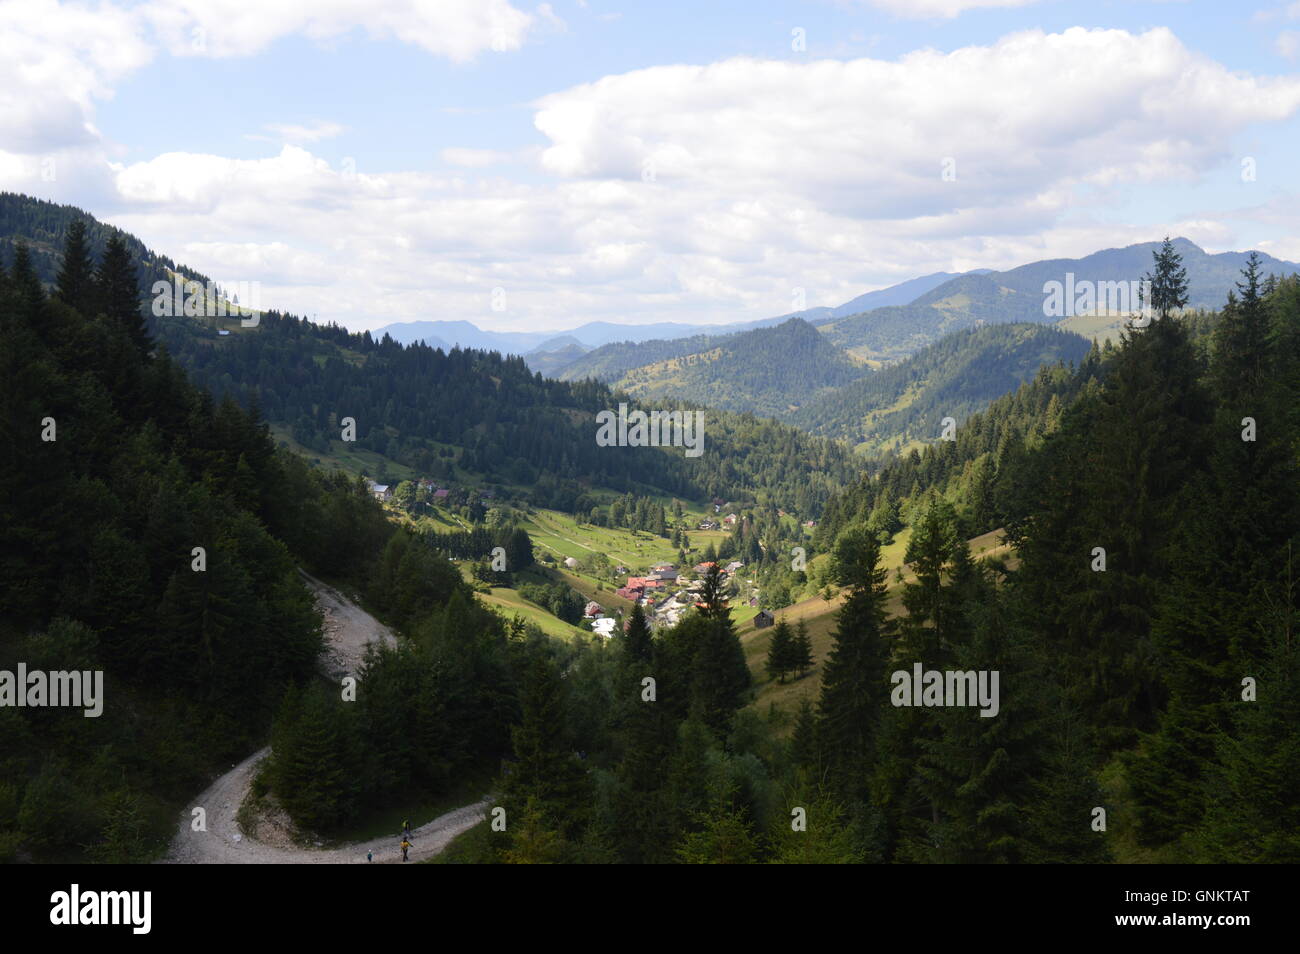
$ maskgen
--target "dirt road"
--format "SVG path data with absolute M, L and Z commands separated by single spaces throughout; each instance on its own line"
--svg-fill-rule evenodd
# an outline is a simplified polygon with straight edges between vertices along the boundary
M 332 587 L 300 571 L 316 598 L 317 607 L 322 611 L 325 642 L 325 649 L 321 656 L 321 668 L 335 680 L 340 680 L 346 675 L 357 675 L 367 648 L 372 642 L 392 646 L 396 641 L 392 631 Z
M 366 863 L 367 850 L 372 851 L 375 863 L 401 863 L 398 834 L 330 849 L 316 850 L 302 847 L 265 844 L 245 835 L 236 819 L 258 765 L 271 751 L 264 747 L 218 779 L 183 812 L 176 835 L 165 858 L 165 863 L 290 864 Z M 322 666 L 335 678 L 357 673 L 366 648 L 372 642 L 395 642 L 392 632 L 333 588 L 303 573 L 323 613 L 327 647 L 322 656 Z M 434 856 L 456 836 L 483 819 L 490 800 L 486 799 L 447 813 L 414 829 L 409 859 L 413 862 Z M 194 808 L 204 809 L 206 831 L 192 830 Z

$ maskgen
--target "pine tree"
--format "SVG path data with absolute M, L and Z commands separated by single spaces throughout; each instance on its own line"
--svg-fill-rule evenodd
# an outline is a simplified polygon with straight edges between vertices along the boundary
M 1144 276 L 1150 290 L 1150 306 L 1156 318 L 1162 321 L 1168 318 L 1177 310 L 1185 306 L 1188 301 L 1188 288 L 1186 271 L 1182 264 L 1182 256 L 1175 252 L 1171 240 L 1166 236 L 1159 251 L 1153 252 L 1154 266 L 1153 271 Z
M 914 662 L 919 661 L 933 668 L 942 668 L 945 662 L 945 645 L 961 642 L 966 626 L 960 606 L 964 587 L 968 586 L 974 573 L 968 546 L 961 533 L 954 507 L 942 498 L 934 498 L 914 528 L 904 558 L 916 575 L 916 581 L 904 587 L 903 603 L 908 612 L 902 627 L 903 654 Z
M 563 685 L 553 664 L 541 648 L 532 650 L 526 663 L 519 695 L 521 719 L 511 732 L 515 760 L 505 781 L 505 795 L 508 815 L 522 816 L 529 804 L 544 828 L 558 831 L 568 838 L 580 831 L 586 815 L 588 781 L 583 766 L 579 763 L 566 739 L 567 727 Z
M 638 601 L 632 608 L 625 633 L 625 650 L 629 659 L 637 663 L 645 663 L 651 659 L 653 646 L 650 628 L 645 616 L 644 610 Z
M 699 611 L 701 616 L 711 619 L 730 619 L 730 612 L 723 591 L 722 575 L 719 567 L 714 562 L 706 571 L 703 578 L 699 602 L 702 604 Z
M 776 677 L 780 683 L 784 683 L 785 677 L 793 668 L 793 637 L 789 624 L 782 618 L 773 629 L 766 664 L 766 670 L 770 677 Z
M 1207 811 L 1194 839 L 1200 860 L 1215 863 L 1262 864 L 1294 864 L 1300 862 L 1300 803 L 1294 795 L 1300 788 L 1300 739 L 1295 730 L 1300 721 L 1300 638 L 1296 638 L 1300 615 L 1296 608 L 1300 591 L 1291 568 L 1284 588 L 1273 594 L 1272 606 L 1266 617 L 1269 632 L 1264 658 L 1252 673 L 1258 682 L 1255 702 L 1237 698 L 1231 705 L 1229 727 L 1216 734 L 1216 760 L 1207 783 Z
M 800 619 L 797 624 L 792 644 L 791 657 L 791 670 L 801 678 L 813 665 L 813 656 L 811 640 L 804 620 Z
M 25 317 L 36 326 L 38 314 L 45 299 L 44 291 L 39 278 L 31 261 L 29 248 L 25 242 L 17 242 L 14 247 L 14 256 L 9 281 L 15 300 Z M 38 333 L 41 329 L 37 326 Z
M 1260 286 L 1259 255 L 1251 251 L 1242 274 L 1243 280 L 1235 285 L 1240 296 L 1231 294 L 1214 330 L 1215 390 L 1225 404 L 1235 410 L 1245 401 L 1260 394 L 1266 381 L 1269 323 L 1269 317 Z
M 686 630 L 687 637 L 694 645 L 691 667 L 691 712 L 720 736 L 724 736 L 736 711 L 744 704 L 751 685 L 751 677 L 745 658 L 743 649 L 728 615 L 708 616 L 703 614 L 685 620 L 678 626 Z
M 148 355 L 152 346 L 141 308 L 137 272 L 124 239 L 120 233 L 116 233 L 110 238 L 96 275 L 99 310 L 112 323 L 124 330 L 141 354 Z
M 85 220 L 76 220 L 69 227 L 65 242 L 63 261 L 56 280 L 57 293 L 60 299 L 86 316 L 94 315 L 95 308 L 95 270 L 86 238 L 87 232 Z
M 832 648 L 825 665 L 819 703 L 819 738 L 836 791 L 846 800 L 857 800 L 865 794 L 880 713 L 888 697 L 886 670 L 888 655 L 884 571 L 879 565 L 879 545 L 874 536 L 859 526 L 843 532 L 834 549 L 834 564 L 837 582 L 852 588 L 838 613 Z

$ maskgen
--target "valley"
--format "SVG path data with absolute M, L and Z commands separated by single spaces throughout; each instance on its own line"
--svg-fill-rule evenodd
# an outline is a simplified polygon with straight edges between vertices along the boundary
M 518 354 L 396 341 L 266 308 L 253 328 L 151 310 L 143 279 L 192 273 L 73 208 L 5 199 L 0 303 L 6 423 L 18 447 L 0 475 L 10 490 L 0 582 L 10 615 L 0 627 L 0 661 L 104 672 L 104 713 L 83 730 L 72 713 L 1 710 L 0 856 L 19 861 L 334 863 L 395 860 L 393 826 L 416 808 L 415 859 L 480 863 L 859 862 L 930 863 L 1276 860 L 1290 850 L 1283 805 L 1264 802 L 1291 780 L 1292 697 L 1262 695 L 1243 711 L 1228 690 L 1247 671 L 1273 686 L 1293 674 L 1291 552 L 1300 523 L 1293 493 L 1300 290 L 1280 259 L 1246 257 L 1231 297 L 1200 303 L 1241 257 L 1171 240 L 996 272 L 927 276 L 842 315 L 832 309 L 735 330 L 638 341 L 517 340 L 578 357 L 544 376 Z M 1099 313 L 1046 322 L 1038 287 L 1060 267 L 1106 276 L 1146 260 L 1164 289 L 1151 324 L 1125 329 Z M 982 708 L 892 704 L 890 673 L 998 673 L 999 698 Z M 652 420 L 690 414 L 706 440 L 654 442 L 601 432 L 625 407 Z M 790 799 L 834 819 L 800 842 L 786 833 Z M 1103 840 L 1074 814 L 1105 799 L 1123 830 Z M 20 493 L 33 461 L 51 484 L 40 496 Z M 1247 413 L 1261 425 L 1247 437 L 1235 423 Z M 1232 562 L 1195 544 L 1220 540 Z M 505 811 L 505 828 L 488 825 L 488 807 Z

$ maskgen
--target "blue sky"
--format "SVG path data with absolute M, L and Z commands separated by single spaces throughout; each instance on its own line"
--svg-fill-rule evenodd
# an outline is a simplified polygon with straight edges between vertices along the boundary
M 258 281 L 263 304 L 330 318 L 357 328 L 428 318 L 465 319 L 499 329 L 564 328 L 590 320 L 726 322 L 785 313 L 798 298 L 829 305 L 928 271 L 1008 266 L 1181 233 L 1212 250 L 1255 247 L 1300 260 L 1294 168 L 1300 100 L 1300 4 L 1030 2 L 1001 8 L 970 0 L 666 3 L 572 2 L 532 5 L 496 0 L 323 0 L 310 6 L 282 0 L 156 0 L 92 4 L 14 0 L 1 6 L 0 187 L 79 205 L 202 271 L 228 281 Z

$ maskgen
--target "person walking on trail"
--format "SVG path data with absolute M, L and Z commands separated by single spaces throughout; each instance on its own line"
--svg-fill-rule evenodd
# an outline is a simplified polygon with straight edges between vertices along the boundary
M 368 849 L 367 854 L 367 862 L 369 863 L 373 862 L 373 851 Z
M 404 837 L 401 843 L 402 861 L 405 862 L 408 860 L 408 852 L 411 845 Z

